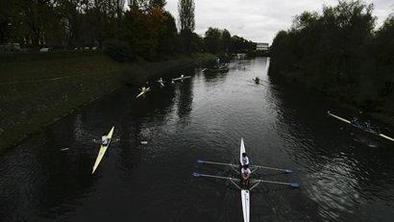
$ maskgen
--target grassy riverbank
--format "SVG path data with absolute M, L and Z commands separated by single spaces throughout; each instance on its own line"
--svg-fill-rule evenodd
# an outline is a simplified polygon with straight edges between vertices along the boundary
M 150 63 L 142 61 L 129 64 L 116 62 L 98 52 L 79 53 L 72 52 L 68 53 L 30 54 L 15 56 L 1 57 L 0 63 L 0 152 L 17 143 L 25 138 L 82 106 L 112 92 L 127 83 L 137 86 L 146 80 L 160 74 L 164 74 L 178 70 L 199 65 L 213 60 L 215 56 L 208 54 L 196 54 L 192 56 L 183 56 L 167 61 Z

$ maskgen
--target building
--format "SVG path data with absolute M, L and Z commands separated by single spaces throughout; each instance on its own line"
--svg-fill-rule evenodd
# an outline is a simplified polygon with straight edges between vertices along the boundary
M 269 49 L 269 44 L 267 43 L 256 43 L 256 51 L 268 51 Z

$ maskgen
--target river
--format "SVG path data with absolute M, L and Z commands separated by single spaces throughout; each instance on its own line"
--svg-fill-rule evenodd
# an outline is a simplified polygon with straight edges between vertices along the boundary
M 267 75 L 269 58 L 259 58 L 251 60 L 235 60 L 229 64 L 230 72 L 220 74 L 205 74 L 199 69 L 183 72 L 192 78 L 163 89 L 155 88 L 143 99 L 135 100 L 136 91 L 125 87 L 69 116 L 28 139 L 0 157 L 0 221 L 209 221 L 242 221 L 242 215 L 239 191 L 228 182 L 193 177 L 192 172 L 198 172 L 227 176 L 235 174 L 226 167 L 199 166 L 195 162 L 200 159 L 236 163 L 239 152 L 240 138 L 244 138 L 247 151 L 253 164 L 264 165 L 291 169 L 296 172 L 290 176 L 264 170 L 256 172 L 253 177 L 290 182 L 296 181 L 301 183 L 300 190 L 276 185 L 263 184 L 251 192 L 251 221 L 392 221 L 394 217 L 394 182 L 393 145 L 359 133 L 328 117 L 325 112 L 334 105 L 319 96 L 296 89 L 291 89 L 272 83 Z M 95 174 L 91 176 L 91 169 L 98 152 L 98 145 L 93 142 L 115 125 L 114 139 Z M 263 80 L 257 86 L 252 80 L 257 75 Z

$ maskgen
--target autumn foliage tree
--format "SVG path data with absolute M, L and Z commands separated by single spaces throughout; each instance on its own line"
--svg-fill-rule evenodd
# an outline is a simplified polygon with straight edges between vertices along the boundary
M 148 60 L 158 60 L 181 53 L 191 53 L 204 51 L 207 47 L 206 40 L 194 32 L 195 26 L 194 10 L 195 6 L 194 0 L 179 0 L 180 29 L 178 33 L 175 18 L 163 7 L 167 4 L 165 0 L 41 0 L 0 0 L 0 45 L 8 43 L 19 43 L 22 47 L 36 50 L 43 47 L 48 47 L 61 50 L 79 50 L 89 47 L 103 49 L 109 55 L 118 61 L 132 61 L 138 57 Z M 232 38 L 229 31 L 225 30 L 220 32 L 220 38 L 216 45 L 208 47 L 209 51 L 214 53 L 224 51 L 228 52 L 235 48 L 233 43 L 236 38 Z M 210 50 L 215 47 L 219 47 L 218 50 Z M 129 5 L 125 6 L 126 1 Z

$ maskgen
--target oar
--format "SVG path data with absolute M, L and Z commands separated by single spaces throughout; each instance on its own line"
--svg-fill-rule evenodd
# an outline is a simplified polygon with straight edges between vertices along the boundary
M 239 189 L 241 190 L 241 187 L 233 181 L 238 181 L 240 180 L 235 178 L 229 177 L 218 176 L 214 175 L 204 174 L 194 172 L 192 175 L 195 177 L 203 177 L 219 179 L 229 180 L 231 183 Z
M 271 184 L 284 185 L 289 186 L 293 188 L 299 188 L 300 186 L 300 184 L 295 182 L 290 183 L 278 181 L 262 180 L 253 180 L 257 183 L 267 183 Z
M 235 181 L 231 179 L 230 182 L 236 187 L 240 190 L 242 190 L 242 189 L 238 184 L 234 182 Z
M 394 142 L 394 138 L 392 138 L 383 134 L 379 134 L 379 136 L 381 136 L 383 138 L 390 140 Z
M 250 166 L 251 168 L 264 169 L 279 171 L 285 172 L 287 174 L 293 173 L 293 171 L 289 169 L 285 169 L 272 167 L 267 166 L 251 165 Z M 239 166 L 235 164 L 224 163 L 211 161 L 199 160 L 197 160 L 197 163 L 204 164 L 220 165 L 225 166 L 230 166 L 234 167 L 235 166 Z
M 235 164 L 225 163 L 210 161 L 201 160 L 197 160 L 197 163 L 204 164 L 220 165 L 225 166 L 239 166 Z
M 218 176 L 214 175 L 204 174 L 194 172 L 192 175 L 195 177 L 203 177 L 212 178 L 221 179 L 230 180 L 239 181 L 239 179 L 234 178 L 230 177 Z
M 254 189 L 256 187 L 262 182 L 260 181 L 257 182 L 249 189 L 250 191 Z
M 343 118 L 331 113 L 330 111 L 327 111 L 327 114 L 330 116 L 342 121 L 347 123 L 350 124 L 351 124 L 351 121 L 348 120 Z
M 289 169 L 276 168 L 274 167 L 265 166 L 251 165 L 251 168 L 255 168 L 260 169 L 258 168 L 265 169 L 279 171 L 285 172 L 287 174 L 293 173 L 293 171 Z

